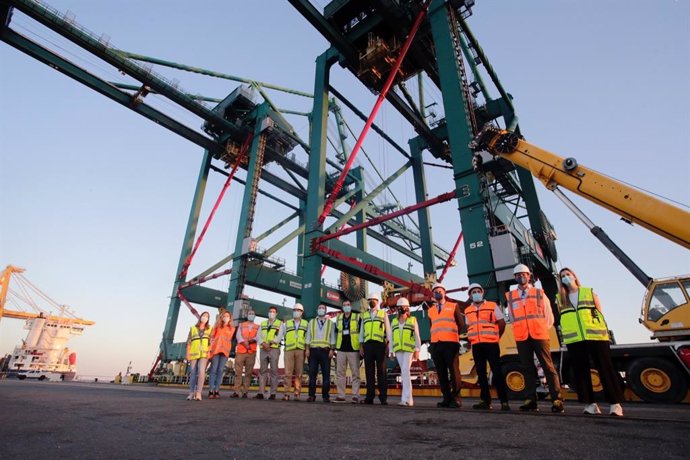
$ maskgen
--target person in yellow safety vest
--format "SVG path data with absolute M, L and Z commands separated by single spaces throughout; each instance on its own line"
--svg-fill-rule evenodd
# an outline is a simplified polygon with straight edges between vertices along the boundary
M 407 298 L 401 297 L 396 304 L 398 309 L 397 313 L 397 317 L 393 319 L 391 326 L 390 358 L 397 360 L 400 367 L 402 388 L 401 400 L 397 405 L 412 407 L 414 403 L 412 391 L 411 370 L 412 362 L 419 359 L 419 352 L 421 345 L 418 324 L 416 318 L 410 315 L 410 305 Z
M 459 369 L 459 333 L 464 327 L 464 321 L 460 305 L 446 298 L 446 287 L 440 283 L 435 283 L 432 287 L 433 298 L 428 310 L 430 322 L 431 343 L 429 350 L 435 366 L 444 400 L 437 403 L 437 407 L 452 408 L 459 408 L 461 404 L 460 394 L 461 386 L 461 375 Z
M 189 381 L 190 387 L 190 392 L 186 400 L 202 400 L 202 392 L 205 379 L 206 366 L 208 361 L 208 353 L 211 337 L 211 327 L 209 324 L 210 313 L 204 311 L 200 316 L 197 323 L 190 328 L 186 344 L 187 357 L 190 367 Z
M 560 288 L 556 298 L 560 313 L 560 327 L 563 340 L 568 350 L 568 358 L 574 371 L 575 385 L 579 402 L 585 403 L 584 414 L 597 415 L 601 412 L 595 400 L 590 367 L 590 359 L 598 372 L 606 398 L 610 405 L 609 415 L 623 416 L 622 402 L 623 396 L 618 374 L 611 359 L 608 327 L 604 318 L 599 299 L 592 289 L 581 285 L 576 273 L 567 267 L 559 271 Z
M 491 370 L 499 399 L 501 403 L 501 410 L 510 411 L 508 400 L 506 386 L 501 366 L 499 341 L 505 329 L 505 322 L 503 313 L 500 307 L 495 303 L 484 299 L 484 289 L 478 283 L 471 283 L 468 289 L 469 298 L 472 303 L 465 309 L 465 315 L 467 327 L 467 335 L 471 348 L 480 387 L 480 402 L 473 405 L 473 409 L 484 410 L 491 410 L 491 396 L 487 373 L 487 361 Z
M 530 283 L 531 271 L 525 264 L 518 264 L 513 271 L 517 284 L 517 288 L 506 293 L 509 316 L 512 324 L 519 357 L 524 372 L 527 398 L 524 404 L 520 406 L 520 411 L 538 411 L 536 384 L 537 375 L 534 363 L 534 354 L 539 360 L 547 381 L 552 402 L 551 412 L 564 413 L 564 406 L 560 391 L 560 381 L 552 361 L 550 346 L 550 329 L 553 325 L 554 317 L 550 302 L 543 290 L 536 288 Z
M 334 355 L 335 343 L 335 328 L 333 322 L 326 318 L 326 305 L 320 304 L 317 308 L 317 317 L 310 320 L 309 322 L 306 341 L 307 345 L 306 358 L 307 356 L 309 367 L 309 391 L 308 402 L 314 402 L 316 395 L 316 384 L 319 368 L 321 369 L 322 375 L 322 398 L 324 403 L 330 403 L 330 362 Z
M 283 323 L 282 330 L 285 345 L 284 360 L 284 364 L 285 372 L 283 384 L 284 392 L 283 400 L 288 401 L 290 398 L 289 394 L 291 390 L 293 378 L 294 378 L 294 397 L 297 401 L 300 399 L 302 378 L 305 358 L 306 344 L 306 340 L 308 325 L 306 320 L 302 319 L 304 309 L 301 303 L 296 303 L 293 308 L 293 319 L 287 321 Z
M 257 337 L 260 326 L 254 322 L 255 318 L 255 312 L 250 309 L 247 313 L 246 321 L 242 322 L 237 328 L 236 339 L 237 344 L 235 358 L 235 379 L 234 392 L 230 398 L 239 398 L 241 393 L 241 398 L 247 398 L 249 388 L 256 359 L 257 345 Z
M 368 301 L 369 311 L 362 314 L 362 332 L 360 336 L 360 356 L 364 358 L 367 392 L 362 404 L 373 404 L 375 393 L 375 385 L 378 380 L 379 394 L 380 405 L 387 405 L 387 380 L 386 371 L 387 343 L 390 343 L 390 322 L 387 313 L 379 308 L 380 298 L 378 293 L 369 294 Z
M 232 349 L 232 340 L 235 332 L 235 328 L 230 311 L 224 310 L 218 319 L 212 331 L 211 343 L 208 355 L 211 362 L 209 373 L 209 399 L 216 399 L 220 398 L 219 389 L 222 382 L 225 367 Z
M 266 382 L 269 375 L 269 366 L 270 368 L 270 391 L 268 399 L 274 400 L 276 397 L 278 378 L 278 371 L 280 352 L 280 344 L 282 340 L 282 322 L 277 317 L 277 307 L 273 306 L 269 308 L 268 319 L 261 324 L 257 342 L 260 349 L 260 368 L 259 391 L 253 399 L 264 399 Z
M 335 403 L 341 403 L 346 401 L 346 375 L 348 366 L 352 376 L 352 403 L 359 403 L 360 375 L 360 354 L 359 356 L 360 344 L 359 338 L 361 331 L 361 319 L 359 313 L 353 313 L 350 301 L 343 301 L 343 312 L 338 315 L 335 323 L 336 329 L 336 374 L 338 395 L 335 399 Z

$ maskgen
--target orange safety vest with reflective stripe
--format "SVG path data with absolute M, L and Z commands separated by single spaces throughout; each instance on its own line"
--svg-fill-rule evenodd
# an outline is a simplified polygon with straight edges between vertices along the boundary
M 217 354 L 222 354 L 228 357 L 232 348 L 232 338 L 235 331 L 235 326 L 231 323 L 224 327 L 214 327 L 211 335 L 212 339 L 209 351 L 208 356 L 211 357 Z
M 508 307 L 512 313 L 514 337 L 516 341 L 522 341 L 526 340 L 530 337 L 537 340 L 549 340 L 549 329 L 547 325 L 543 302 L 544 292 L 540 289 L 533 287 L 526 290 L 526 296 L 522 298 L 522 292 L 519 288 L 506 293 L 506 298 L 508 302 Z
M 497 306 L 495 302 L 485 301 L 478 306 L 473 303 L 465 309 L 465 314 L 468 330 L 467 337 L 471 344 L 482 343 L 498 343 L 500 338 L 498 324 L 496 323 L 495 310 Z
M 455 319 L 456 304 L 452 302 L 446 301 L 441 308 L 440 313 L 437 307 L 431 307 L 428 311 L 431 324 L 430 330 L 432 343 L 441 342 L 459 342 L 459 335 L 458 326 Z
M 246 321 L 246 322 L 241 323 L 239 327 L 243 340 L 248 342 L 252 340 L 256 340 L 256 337 L 259 329 L 259 325 L 253 322 Z M 249 343 L 249 350 L 242 342 L 238 342 L 236 349 L 237 354 L 248 354 L 256 353 L 257 347 L 256 341 Z

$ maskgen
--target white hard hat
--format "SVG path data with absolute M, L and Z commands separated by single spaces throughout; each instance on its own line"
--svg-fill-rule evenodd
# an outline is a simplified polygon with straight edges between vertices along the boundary
M 438 282 L 437 282 L 433 284 L 432 289 L 433 290 L 440 288 L 446 291 L 446 287 L 442 284 Z
M 473 283 L 469 285 L 467 293 L 471 292 L 474 289 L 480 289 L 483 293 L 484 291 L 484 290 L 482 286 L 480 284 L 476 283 Z
M 374 292 L 368 296 L 368 300 L 376 300 L 380 302 L 380 295 L 378 292 Z
M 410 305 L 409 300 L 405 297 L 400 297 L 397 302 L 396 305 L 399 307 L 404 306 L 409 307 Z
M 531 273 L 530 268 L 523 264 L 519 264 L 515 266 L 513 272 L 514 275 L 521 273 Z
M 296 303 L 293 308 L 293 310 L 299 310 L 303 312 L 304 312 L 304 308 L 302 304 L 300 303 Z

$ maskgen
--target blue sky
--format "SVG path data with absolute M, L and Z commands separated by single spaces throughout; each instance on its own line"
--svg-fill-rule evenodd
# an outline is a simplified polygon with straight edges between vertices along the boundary
M 80 372 L 85 375 L 114 375 L 132 360 L 136 371 L 146 372 L 157 352 L 201 155 L 199 148 L 2 43 L 0 47 L 0 169 L 1 193 L 0 265 L 14 264 L 27 268 L 27 277 L 60 303 L 67 304 L 98 324 L 71 343 L 80 356 Z M 477 2 L 470 24 L 508 91 L 513 95 L 526 139 L 563 156 L 574 156 L 582 164 L 687 205 L 690 194 L 690 8 L 688 1 L 535 1 L 525 2 Z M 287 2 L 202 2 L 193 8 L 180 1 L 121 2 L 50 1 L 57 10 L 74 12 L 78 22 L 94 32 L 109 34 L 114 47 L 308 91 L 313 89 L 314 58 L 326 48 L 326 43 Z M 644 290 L 551 193 L 539 187 L 541 204 L 557 230 L 560 263 L 571 267 L 600 294 L 610 324 L 620 342 L 647 341 L 649 333 L 636 322 Z M 690 272 L 689 252 L 643 229 L 624 224 L 616 216 L 576 197 L 571 198 L 653 277 Z M 241 188 L 234 183 L 190 272 L 197 273 L 230 252 L 234 245 L 234 219 L 240 210 Z M 67 57 L 109 79 L 123 81 L 119 74 L 19 14 L 11 26 L 20 33 L 51 42 Z M 456 204 L 450 203 L 432 209 L 435 241 L 450 250 L 460 229 Z M 160 69 L 191 92 L 221 98 L 237 87 L 235 83 Z M 335 66 L 333 84 L 368 113 L 375 99 L 350 74 Z M 364 147 L 385 175 L 402 165 L 402 157 L 372 134 Z M 411 132 L 391 107 L 385 104 L 376 122 L 404 146 Z M 261 198 L 254 234 L 260 233 L 290 211 Z M 9 352 L 24 334 L 19 321 L 4 319 L 0 324 L 0 353 Z M 429 170 L 431 196 L 453 189 L 452 178 L 444 171 Z M 196 128 L 201 122 L 153 95 L 147 101 Z M 398 179 L 393 190 L 401 201 L 410 203 L 414 197 L 410 173 Z M 281 107 L 309 111 L 309 99 L 273 95 Z M 468 284 L 461 252 L 458 267 L 450 271 L 447 284 L 454 287 Z M 372 243 L 370 252 L 406 267 L 408 261 Z M 224 180 L 216 175 L 210 180 L 207 203 L 214 200 Z M 193 317 L 183 310 L 177 332 L 180 341 Z M 306 138 L 306 119 L 289 117 L 296 129 Z M 281 304 L 284 299 L 247 289 L 249 294 Z M 294 268 L 295 245 L 289 245 L 282 254 Z M 441 100 L 438 90 L 427 88 L 427 102 Z M 293 229 L 289 226 L 264 245 L 274 242 Z M 334 282 L 338 273 L 329 268 L 325 277 Z M 362 124 L 348 117 L 357 134 Z M 228 283 L 220 279 L 213 285 L 224 290 Z M 326 1 L 313 1 L 320 9 Z

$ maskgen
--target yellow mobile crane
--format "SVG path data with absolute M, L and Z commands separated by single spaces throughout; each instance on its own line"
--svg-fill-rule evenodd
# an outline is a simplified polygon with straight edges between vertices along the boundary
M 483 157 L 480 152 L 487 152 L 495 157 L 499 157 L 527 170 L 565 203 L 590 230 L 595 237 L 601 241 L 646 288 L 639 320 L 659 342 L 647 344 L 614 344 L 611 348 L 614 363 L 619 371 L 625 374 L 627 383 L 642 400 L 653 402 L 678 402 L 687 397 L 690 378 L 690 275 L 685 275 L 653 280 L 639 267 L 561 191 L 560 187 L 567 189 L 618 214 L 627 222 L 640 225 L 690 250 L 690 213 L 591 169 L 578 164 L 574 158 L 564 158 L 530 143 L 511 132 L 487 124 L 470 144 L 470 148 L 478 153 L 475 164 L 482 170 Z M 564 347 L 554 353 L 554 361 L 567 364 Z M 515 379 L 508 373 L 506 377 L 509 388 L 515 388 Z M 593 375 L 596 388 L 599 376 Z

